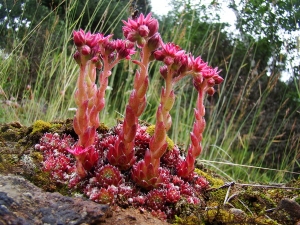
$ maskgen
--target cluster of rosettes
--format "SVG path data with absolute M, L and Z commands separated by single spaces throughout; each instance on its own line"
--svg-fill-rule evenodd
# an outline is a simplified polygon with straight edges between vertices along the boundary
M 74 174 L 76 171 L 75 162 L 75 158 L 66 150 L 75 143 L 74 139 L 69 135 L 63 135 L 61 138 L 60 135 L 56 133 L 52 134 L 53 133 L 45 133 L 40 140 L 39 144 L 35 144 L 35 149 L 41 151 L 43 154 L 43 167 L 44 171 L 49 172 L 53 180 L 60 183 L 65 183 L 69 181 L 71 174 Z
M 164 174 L 164 178 L 158 188 L 147 190 L 142 188 L 135 183 L 132 178 L 131 169 L 124 171 L 119 170 L 117 167 L 110 165 L 107 156 L 109 149 L 113 146 L 118 134 L 122 128 L 122 122 L 115 127 L 106 133 L 98 135 L 94 144 L 95 150 L 99 156 L 98 161 L 85 178 L 79 177 L 76 173 L 76 161 L 73 155 L 70 154 L 67 149 L 71 148 L 75 143 L 73 138 L 67 135 L 59 136 L 58 134 L 46 133 L 35 147 L 38 150 L 42 151 L 44 158 L 43 169 L 51 174 L 53 181 L 66 184 L 70 187 L 80 191 L 92 200 L 104 204 L 116 204 L 124 207 L 131 206 L 149 210 L 156 216 L 162 219 L 173 218 L 177 211 L 176 204 L 183 201 L 190 204 L 198 205 L 202 203 L 201 192 L 208 187 L 208 183 L 206 179 L 194 173 L 187 179 L 183 179 L 176 175 L 176 165 L 181 159 L 179 148 L 175 145 L 163 155 L 160 166 Z M 139 124 L 135 141 L 136 156 L 137 160 L 135 165 L 144 158 L 145 153 L 149 146 L 150 135 L 147 132 L 147 127 Z

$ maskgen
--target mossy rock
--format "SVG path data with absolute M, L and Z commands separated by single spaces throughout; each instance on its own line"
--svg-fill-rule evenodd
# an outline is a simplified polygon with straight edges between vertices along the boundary
M 201 225 L 207 224 L 211 225 L 235 224 L 248 225 L 246 224 L 275 225 L 279 224 L 294 225 L 300 220 L 295 213 L 286 207 L 281 207 L 286 201 L 299 207 L 300 197 L 300 179 L 292 181 L 284 186 L 288 189 L 266 187 L 253 184 L 245 185 L 244 186 L 238 183 L 232 183 L 226 184 L 226 180 L 221 177 L 217 174 L 207 169 L 202 165 L 196 164 L 195 172 L 204 177 L 210 182 L 210 188 L 201 193 L 200 204 L 196 205 L 189 204 L 183 199 L 174 207 L 178 207 L 179 213 L 172 222 L 174 224 Z M 32 126 L 28 127 L 23 126 L 19 123 L 13 123 L 0 125 L 0 173 L 5 174 L 12 173 L 21 175 L 45 190 L 53 192 L 57 191 L 66 195 L 74 195 L 69 190 L 65 184 L 57 184 L 50 181 L 49 176 L 50 174 L 41 170 L 41 166 L 43 159 L 42 154 L 34 149 L 34 145 L 37 144 L 39 139 L 44 132 L 54 132 L 60 134 L 69 134 L 75 138 L 77 138 L 72 125 L 73 120 L 69 119 L 64 121 L 54 121 L 50 123 L 38 121 Z M 107 133 L 109 129 L 103 123 L 98 130 L 98 133 Z

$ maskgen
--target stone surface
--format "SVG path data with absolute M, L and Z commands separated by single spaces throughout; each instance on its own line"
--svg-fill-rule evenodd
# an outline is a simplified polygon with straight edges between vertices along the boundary
M 300 205 L 295 201 L 291 199 L 285 198 L 284 198 L 279 202 L 278 209 L 280 209 L 285 210 L 293 219 L 300 220 Z
M 96 224 L 119 225 L 140 224 L 142 225 L 159 224 L 163 225 L 168 224 L 152 216 L 148 213 L 141 214 L 137 209 L 116 209 L 112 210 L 109 206 L 95 203 L 91 201 L 78 197 L 74 198 L 64 196 L 58 193 L 53 193 L 45 192 L 28 181 L 21 177 L 11 175 L 5 176 L 0 174 L 0 225 L 37 225 L 54 224 L 59 225 Z

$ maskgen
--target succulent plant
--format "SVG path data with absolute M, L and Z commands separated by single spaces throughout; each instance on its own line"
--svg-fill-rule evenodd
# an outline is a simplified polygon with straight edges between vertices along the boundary
M 74 57 L 80 68 L 76 87 L 75 98 L 77 109 L 73 122 L 74 131 L 79 136 L 76 141 L 69 136 L 47 133 L 40 139 L 40 143 L 36 145 L 36 149 L 42 151 L 44 156 L 43 169 L 51 173 L 51 178 L 59 183 L 65 183 L 70 188 L 83 193 L 92 200 L 104 204 L 118 204 L 125 207 L 130 205 L 150 210 L 152 214 L 163 219 L 174 217 L 177 211 L 175 205 L 179 202 L 196 205 L 201 204 L 201 193 L 210 186 L 206 179 L 195 172 L 195 161 L 202 150 L 201 142 L 205 126 L 205 112 L 204 103 L 205 95 L 214 95 L 214 86 L 219 84 L 224 80 L 219 75 L 218 69 L 210 67 L 200 56 L 196 58 L 174 43 L 164 43 L 158 31 L 159 23 L 149 13 L 147 16 L 142 15 L 124 21 L 123 32 L 125 39 L 112 40 L 112 35 L 105 36 L 99 33 L 92 33 L 81 30 L 73 32 L 73 38 L 76 49 Z M 98 134 L 97 129 L 100 123 L 99 113 L 105 107 L 105 92 L 112 69 L 123 59 L 130 60 L 138 66 L 133 82 L 133 86 L 125 112 L 124 120 L 105 133 Z M 167 133 L 173 124 L 170 112 L 176 99 L 174 86 L 178 81 L 187 76 L 192 76 L 193 84 L 198 93 L 194 114 L 195 120 L 190 136 L 191 141 L 185 157 L 181 153 L 180 148 L 168 138 Z M 155 125 L 149 127 L 139 123 L 139 118 L 145 109 L 147 102 L 147 94 L 149 82 L 148 72 L 150 63 L 155 60 L 162 62 L 160 69 L 161 76 L 164 80 L 164 85 L 161 89 L 160 100 L 155 117 Z M 96 83 L 96 69 L 99 70 L 99 84 Z M 134 59 L 130 59 L 132 55 L 136 55 Z

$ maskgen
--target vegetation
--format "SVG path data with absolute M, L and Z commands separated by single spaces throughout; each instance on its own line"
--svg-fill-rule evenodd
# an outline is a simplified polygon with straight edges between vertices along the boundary
M 273 55 L 284 46 L 276 31 L 269 30 L 273 25 L 278 15 L 272 14 L 274 5 L 268 2 L 265 7 L 255 7 L 255 1 L 247 1 L 250 5 L 245 5 L 241 11 L 235 5 L 231 5 L 239 16 L 238 29 L 241 33 L 237 37 L 227 31 L 228 25 L 212 19 L 211 8 L 217 11 L 218 4 L 198 7 L 194 6 L 188 1 L 174 1 L 174 9 L 166 16 L 160 18 L 160 32 L 165 40 L 170 40 L 196 55 L 201 55 L 209 64 L 217 66 L 223 70 L 220 74 L 225 81 L 214 97 L 209 98 L 206 104 L 208 121 L 204 135 L 203 152 L 198 161 L 231 180 L 241 179 L 247 181 L 283 182 L 297 176 L 300 170 L 299 159 L 300 132 L 299 123 L 300 82 L 297 73 L 300 65 L 294 65 L 289 52 Z M 74 114 L 70 109 L 76 106 L 73 100 L 78 69 L 71 56 L 74 52 L 71 37 L 73 29 L 83 28 L 108 34 L 112 32 L 116 38 L 121 36 L 121 26 L 120 19 L 125 19 L 131 14 L 129 7 L 135 6 L 145 13 L 152 8 L 146 6 L 148 1 L 96 1 L 88 1 L 84 4 L 77 0 L 63 1 L 11 1 L 1 0 L 0 17 L 1 50 L 0 67 L 0 123 L 19 121 L 26 126 L 39 119 L 50 121 L 61 119 L 72 118 Z M 102 114 L 102 121 L 109 126 L 116 125 L 116 116 L 122 119 L 130 92 L 136 66 L 128 61 L 113 69 L 106 95 L 107 104 Z M 175 86 L 176 100 L 172 111 L 173 125 L 168 135 L 176 143 L 182 144 L 182 149 L 187 149 L 193 119 L 192 114 L 197 93 L 192 88 L 192 84 L 182 80 Z M 151 65 L 149 76 L 152 82 L 148 92 L 148 106 L 140 118 L 153 125 L 160 92 L 155 82 L 161 82 L 159 71 L 160 63 Z M 290 15 L 280 28 L 292 33 L 299 22 L 299 16 L 293 10 L 294 1 L 287 1 L 291 3 L 278 8 Z M 286 72 L 285 65 L 292 65 L 291 79 L 285 83 L 279 80 L 282 73 Z M 264 15 L 269 12 L 270 23 L 258 23 L 260 17 L 254 17 L 250 15 Z M 250 32 L 254 26 L 263 29 L 266 34 L 261 38 Z M 296 49 L 295 43 L 291 42 L 289 46 L 290 50 Z

